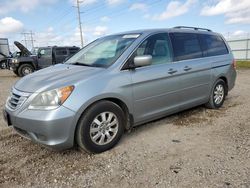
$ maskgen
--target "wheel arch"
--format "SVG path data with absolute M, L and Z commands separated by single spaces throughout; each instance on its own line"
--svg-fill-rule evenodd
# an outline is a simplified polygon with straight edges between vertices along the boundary
M 78 115 L 77 120 L 74 129 L 74 146 L 76 143 L 76 133 L 78 124 L 83 114 L 92 106 L 101 101 L 108 101 L 112 102 L 117 105 L 121 108 L 125 115 L 126 120 L 125 129 L 128 130 L 132 127 L 134 119 L 133 120 L 133 116 L 130 112 L 128 107 L 123 100 L 120 99 L 115 97 L 106 97 L 95 101 L 87 105 L 87 107 L 79 113 L 79 117 Z
M 126 124 L 125 129 L 129 130 L 128 129 L 133 125 L 133 116 L 130 112 L 128 107 L 125 102 L 120 99 L 112 97 L 108 97 L 108 98 L 101 99 L 104 100 L 110 101 L 116 104 L 121 108 L 125 115 L 126 119 Z
M 24 64 L 28 64 L 33 66 L 34 70 L 36 69 L 36 66 L 34 62 L 30 61 L 22 61 L 24 62 L 19 62 L 19 66 L 17 67 L 19 67 Z
M 226 77 L 227 76 L 222 75 L 219 77 L 218 78 L 216 81 L 219 79 L 223 80 L 225 82 L 226 86 L 226 96 L 228 93 L 228 81 Z
M 129 108 L 123 100 L 117 97 L 105 97 L 98 99 L 94 101 L 93 101 L 86 106 L 80 113 L 80 115 L 77 121 L 77 124 L 82 114 L 92 106 L 101 101 L 109 101 L 114 103 L 120 107 L 124 113 L 127 121 L 126 126 L 125 128 L 127 129 L 131 128 L 130 127 L 133 123 L 133 116 L 130 111 Z
M 112 102 L 117 105 L 121 108 L 125 115 L 126 121 L 125 128 L 126 130 L 130 129 L 133 124 L 134 120 L 133 116 L 129 109 L 129 108 L 124 101 L 116 97 L 106 97 L 93 101 L 87 105 L 86 106 L 86 107 L 82 109 L 82 110 L 78 112 L 78 116 L 76 121 L 76 125 L 74 129 L 74 135 L 75 135 L 78 123 L 79 123 L 80 119 L 85 112 L 92 106 L 101 101 L 108 101 Z

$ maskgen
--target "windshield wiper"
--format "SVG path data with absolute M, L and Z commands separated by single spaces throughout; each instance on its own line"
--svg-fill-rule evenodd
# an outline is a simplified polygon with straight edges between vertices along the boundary
M 73 63 L 69 63 L 72 65 L 77 65 L 84 66 L 93 67 L 106 68 L 102 65 L 98 64 L 88 64 L 77 62 Z
M 73 63 L 70 65 L 74 65 L 87 66 L 91 67 L 93 66 L 88 64 L 77 62 Z

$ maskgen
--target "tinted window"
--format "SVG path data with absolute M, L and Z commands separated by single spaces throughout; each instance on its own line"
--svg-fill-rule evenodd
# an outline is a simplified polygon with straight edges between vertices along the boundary
M 170 33 L 170 35 L 172 43 L 174 55 L 174 60 L 177 61 L 183 60 L 187 59 L 198 58 L 202 57 L 202 53 L 198 38 L 196 34 L 190 33 Z
M 220 36 L 212 35 L 203 34 L 199 34 L 200 39 L 203 52 L 204 56 L 213 56 L 227 54 L 228 52 L 228 50 L 224 42 Z
M 133 57 L 138 56 L 147 55 L 151 55 L 152 57 L 152 64 L 157 64 L 168 63 L 172 61 L 172 57 L 170 48 L 169 43 L 169 39 L 167 34 L 157 34 L 152 36 L 151 36 L 147 39 L 139 46 L 135 52 Z
M 72 55 L 79 51 L 79 49 L 77 48 L 69 48 L 68 51 L 69 49 L 69 54 Z
M 56 51 L 56 55 L 64 55 L 62 56 L 67 55 L 67 51 L 66 48 L 57 48 Z

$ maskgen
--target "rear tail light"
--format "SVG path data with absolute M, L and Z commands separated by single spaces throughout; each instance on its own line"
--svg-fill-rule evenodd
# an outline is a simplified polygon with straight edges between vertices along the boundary
M 236 67 L 236 60 L 234 59 L 232 63 L 234 69 L 236 69 L 237 65 Z

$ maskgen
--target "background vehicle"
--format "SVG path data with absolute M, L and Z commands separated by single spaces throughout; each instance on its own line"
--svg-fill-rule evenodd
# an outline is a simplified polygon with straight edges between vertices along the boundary
M 20 52 L 20 53 L 19 57 L 13 58 L 11 62 L 10 63 L 10 67 L 16 75 L 21 76 L 21 77 L 29 74 L 35 71 L 36 70 L 42 69 L 55 64 L 62 63 L 67 57 L 72 55 L 79 51 L 79 47 L 72 46 L 70 47 L 68 46 L 64 47 L 52 46 L 35 48 L 31 52 L 20 43 L 16 41 L 13 43 L 19 48 Z
M 10 52 L 9 48 L 8 39 L 6 38 L 0 38 L 0 69 L 6 69 L 8 67 L 8 63 Z
M 90 152 L 98 153 L 108 150 L 117 144 L 123 133 L 124 129 L 128 129 L 132 126 L 136 126 L 192 107 L 204 104 L 208 107 L 216 109 L 222 106 L 227 94 L 234 86 L 236 77 L 235 62 L 230 50 L 222 36 L 207 29 L 197 28 L 179 27 L 170 29 L 140 30 L 103 37 L 91 43 L 69 59 L 65 63 L 48 68 L 22 78 L 14 85 L 11 95 L 6 103 L 4 114 L 9 125 L 13 125 L 17 132 L 41 144 L 58 149 L 64 149 L 72 147 L 76 141 L 80 148 Z

